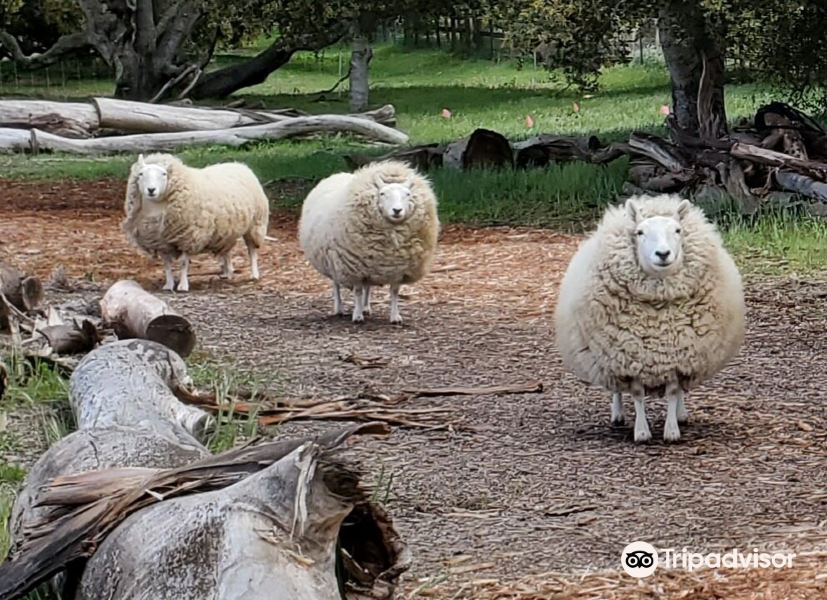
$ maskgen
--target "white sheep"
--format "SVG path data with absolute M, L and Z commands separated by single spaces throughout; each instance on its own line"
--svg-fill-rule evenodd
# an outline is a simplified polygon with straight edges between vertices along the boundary
M 181 257 L 181 270 L 177 291 L 189 291 L 188 274 L 190 257 L 201 253 L 214 253 L 222 262 L 222 278 L 231 278 L 233 271 L 230 253 L 238 239 L 243 238 L 247 246 L 253 280 L 259 279 L 257 251 L 267 237 L 269 214 L 268 198 L 253 171 L 245 164 L 234 162 L 216 164 L 201 168 L 189 167 L 174 155 L 159 153 L 139 157 L 130 169 L 125 202 L 125 219 L 122 226 L 129 242 L 153 258 L 162 257 L 166 280 L 163 289 L 172 291 L 175 287 L 172 269 L 173 260 Z
M 683 393 L 717 373 L 735 356 L 743 342 L 745 325 L 745 306 L 739 270 L 725 249 L 716 227 L 707 220 L 700 208 L 672 194 L 649 197 L 632 197 L 622 206 L 609 207 L 596 231 L 582 244 L 571 261 L 561 284 L 555 314 L 556 340 L 565 367 L 585 382 L 605 388 L 612 393 L 612 424 L 624 423 L 622 393 L 631 393 L 636 409 L 634 440 L 641 443 L 652 439 L 645 413 L 645 395 L 658 394 L 667 398 L 667 414 L 663 437 L 667 442 L 680 439 L 679 424 L 688 420 Z
M 440 226 L 437 213 L 437 201 L 428 179 L 400 161 L 385 160 L 369 164 L 351 173 L 337 173 L 322 180 L 312 189 L 304 201 L 299 226 L 299 241 L 309 263 L 333 283 L 334 313 L 342 315 L 341 286 L 352 289 L 354 294 L 353 322 L 363 322 L 365 313 L 370 313 L 370 286 L 390 285 L 390 322 L 400 324 L 399 295 L 400 285 L 417 282 L 428 273 L 434 258 Z

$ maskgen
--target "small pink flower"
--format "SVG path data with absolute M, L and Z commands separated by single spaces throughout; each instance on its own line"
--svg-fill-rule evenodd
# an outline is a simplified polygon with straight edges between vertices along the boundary
M 580 112 L 580 106 L 578 102 L 574 102 L 572 106 L 572 108 L 573 112 L 578 113 Z
M 531 115 L 530 114 L 525 116 L 525 122 L 526 128 L 531 129 L 534 125 L 534 121 Z
M 671 113 L 670 108 L 668 105 L 665 104 L 660 107 L 660 113 L 665 116 L 667 116 Z
M 443 108 L 441 114 L 442 118 L 449 119 L 452 117 L 452 113 L 449 109 L 445 108 Z

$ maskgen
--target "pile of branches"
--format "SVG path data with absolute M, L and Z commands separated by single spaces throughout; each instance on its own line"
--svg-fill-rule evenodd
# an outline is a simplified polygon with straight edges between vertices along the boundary
M 627 142 L 605 144 L 595 136 L 564 136 L 543 134 L 519 141 L 511 141 L 497 131 L 477 129 L 469 136 L 447 144 L 428 144 L 394 151 L 379 157 L 352 155 L 345 157 L 351 168 L 387 158 L 400 159 L 422 170 L 444 167 L 465 170 L 475 168 L 503 168 L 512 169 L 541 168 L 557 162 L 583 161 L 595 164 L 606 164 L 624 156 L 630 158 L 629 175 L 631 191 L 682 193 L 722 200 L 727 196 L 735 200 L 742 214 L 754 214 L 765 203 L 790 206 L 802 196 L 810 200 L 804 206 L 812 214 L 827 216 L 827 132 L 808 115 L 784 103 L 776 102 L 760 107 L 752 122 L 742 120 L 723 136 L 691 135 L 679 127 L 673 113 L 666 118 L 669 139 L 642 132 L 633 132 Z
M 58 151 L 76 154 L 99 154 L 121 152 L 171 151 L 184 146 L 211 144 L 239 146 L 254 140 L 269 140 L 310 135 L 326 132 L 349 133 L 382 143 L 401 144 L 408 142 L 408 136 L 396 128 L 395 107 L 387 105 L 372 111 L 348 115 L 312 115 L 293 109 L 274 110 L 250 109 L 233 106 L 218 108 L 158 104 L 94 97 L 89 103 L 15 100 L 0 101 L 0 152 L 21 152 Z

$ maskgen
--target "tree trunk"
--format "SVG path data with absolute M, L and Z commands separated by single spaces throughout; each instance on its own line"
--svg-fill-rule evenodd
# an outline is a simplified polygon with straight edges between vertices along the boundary
M 192 351 L 196 342 L 196 336 L 189 321 L 165 302 L 146 291 L 136 282 L 129 280 L 121 280 L 112 285 L 100 301 L 102 320 L 113 328 L 119 338 L 139 338 L 157 342 L 173 350 L 183 357 L 187 357 Z
M 717 139 L 726 135 L 726 117 L 724 99 L 724 53 L 711 26 L 707 21 L 697 1 L 687 2 L 672 0 L 661 6 L 658 22 L 658 29 L 661 45 L 671 77 L 673 108 L 679 127 L 687 133 L 699 137 Z M 701 101 L 701 114 L 699 114 L 699 97 Z
M 214 421 L 207 412 L 179 401 L 176 394 L 183 394 L 190 384 L 183 358 L 164 346 L 148 340 L 120 340 L 105 344 L 88 354 L 78 365 L 70 378 L 69 391 L 70 401 L 79 429 L 146 426 L 160 432 L 160 423 L 170 423 L 191 436 L 190 443 L 203 438 Z M 182 433 L 170 437 L 176 442 L 187 437 Z
M 355 25 L 352 42 L 351 68 L 350 75 L 350 109 L 354 112 L 359 112 L 367 109 L 369 102 L 369 64 L 372 54 L 367 36 Z

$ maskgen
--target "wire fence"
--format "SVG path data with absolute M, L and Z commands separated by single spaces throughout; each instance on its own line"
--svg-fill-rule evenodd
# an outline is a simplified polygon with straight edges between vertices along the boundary
M 27 70 L 20 67 L 13 61 L 7 59 L 0 61 L 0 96 L 31 95 L 45 95 L 51 97 L 74 97 L 99 93 L 102 89 L 111 91 L 112 69 L 103 60 L 97 57 L 80 58 L 63 60 L 44 69 Z

